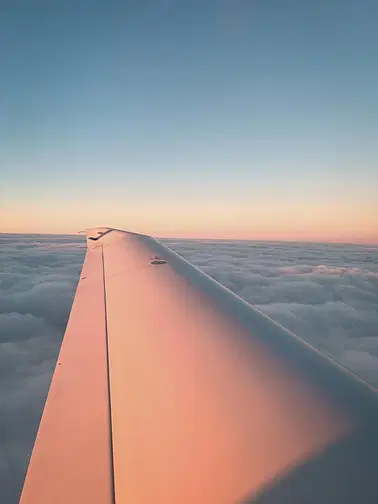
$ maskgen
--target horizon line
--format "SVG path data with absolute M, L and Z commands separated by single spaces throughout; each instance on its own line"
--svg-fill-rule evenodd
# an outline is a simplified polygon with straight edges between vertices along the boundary
M 340 241 L 336 240 L 332 241 L 311 239 L 277 239 L 247 238 L 206 237 L 184 236 L 162 236 L 144 233 L 136 233 L 143 235 L 151 236 L 157 239 L 199 241 L 226 241 L 233 242 L 237 241 L 246 242 L 265 242 L 278 243 L 276 242 L 285 243 L 311 243 L 337 245 L 359 245 L 378 246 L 378 239 L 375 241 Z M 0 235 L 19 235 L 26 236 L 24 235 L 37 236 L 83 236 L 83 231 L 65 233 L 61 232 L 50 232 L 46 233 L 38 232 L 30 232 L 0 231 Z M 106 228 L 110 226 L 102 226 Z

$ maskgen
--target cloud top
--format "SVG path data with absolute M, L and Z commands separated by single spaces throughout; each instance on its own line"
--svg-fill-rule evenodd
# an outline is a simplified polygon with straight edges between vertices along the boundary
M 193 240 L 163 240 L 167 245 L 220 282 L 316 347 L 330 355 L 374 385 L 378 386 L 378 259 L 375 247 L 296 243 Z M 43 235 L 0 235 L 0 412 L 0 481 L 2 504 L 13 504 L 17 502 L 67 320 L 85 252 L 85 243 L 83 237 Z

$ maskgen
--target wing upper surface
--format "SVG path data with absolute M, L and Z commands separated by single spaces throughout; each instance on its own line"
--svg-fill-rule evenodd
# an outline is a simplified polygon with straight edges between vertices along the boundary
M 57 362 L 25 482 L 21 499 L 22 503 L 60 504 L 89 502 L 95 504 L 107 504 L 112 502 L 112 487 L 111 456 L 109 443 L 110 427 L 104 296 L 104 284 L 101 248 L 87 253 L 77 289 L 65 335 Z
M 369 388 L 212 280 L 152 238 L 109 228 L 98 228 L 87 231 L 88 250 L 70 318 L 31 460 L 21 500 L 22 504 L 59 502 L 144 503 L 217 504 L 237 502 L 247 496 L 257 496 L 267 486 L 351 436 L 377 412 L 376 396 Z

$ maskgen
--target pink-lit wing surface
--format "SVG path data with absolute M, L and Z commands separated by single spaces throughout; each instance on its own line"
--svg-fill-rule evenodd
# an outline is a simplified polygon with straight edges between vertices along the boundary
M 24 504 L 96 503 L 139 504 L 225 504 L 237 502 L 337 502 L 350 494 L 344 474 L 354 473 L 353 487 L 361 498 L 363 481 L 370 495 L 377 496 L 377 485 L 363 464 L 365 446 L 370 448 L 369 468 L 378 455 L 373 419 L 378 412 L 376 393 L 366 385 L 205 275 L 151 237 L 107 228 L 98 228 L 87 231 L 88 249 L 67 328 L 29 466 L 20 502 Z M 354 467 L 364 467 L 363 477 Z

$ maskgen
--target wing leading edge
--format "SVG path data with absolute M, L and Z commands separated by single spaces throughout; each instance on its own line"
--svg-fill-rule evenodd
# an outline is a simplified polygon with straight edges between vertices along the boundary
M 377 434 L 374 425 L 378 410 L 376 393 L 368 386 L 272 321 L 151 237 L 108 228 L 97 228 L 87 232 L 87 252 L 70 317 L 29 466 L 20 502 L 24 504 L 71 503 L 170 503 L 227 504 L 247 499 L 251 502 L 303 502 L 315 502 L 316 492 L 323 491 L 321 502 L 335 502 L 350 495 L 378 498 L 377 484 L 367 468 L 358 480 L 356 467 L 368 459 L 370 468 L 378 461 Z M 351 472 L 356 478 L 346 477 Z

